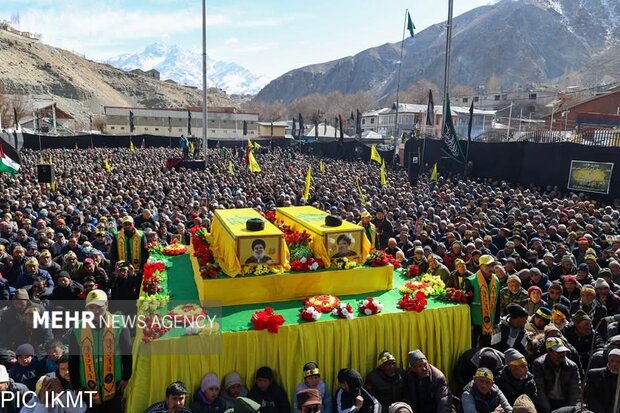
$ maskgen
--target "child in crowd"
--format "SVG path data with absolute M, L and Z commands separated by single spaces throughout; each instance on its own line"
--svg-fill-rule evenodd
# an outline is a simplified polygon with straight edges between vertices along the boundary
M 11 368 L 10 376 L 15 382 L 24 384 L 29 390 L 34 391 L 36 387 L 37 380 L 44 373 L 40 367 L 40 362 L 35 355 L 34 347 L 30 344 L 21 344 L 16 350 L 17 363 Z
M 216 374 L 212 373 L 208 373 L 203 377 L 200 388 L 194 395 L 194 399 L 189 409 L 194 413 L 223 413 L 226 409 L 226 404 L 224 400 L 219 397 L 220 387 L 220 382 Z
M 542 300 L 542 291 L 539 286 L 533 285 L 528 288 L 528 298 L 526 301 L 524 306 L 527 311 L 529 316 L 533 316 L 539 308 L 545 306 L 545 304 Z
M 222 399 L 226 402 L 227 409 L 234 408 L 234 400 L 238 397 L 247 397 L 248 391 L 242 383 L 241 376 L 236 372 L 234 371 L 229 373 L 224 377 L 223 384 L 223 390 L 221 394 Z
M 338 375 L 338 379 L 340 387 L 337 391 L 335 397 L 335 412 L 342 413 L 354 411 L 357 413 L 371 413 L 381 411 L 381 406 L 375 398 L 362 387 L 363 380 L 359 372 L 353 369 L 346 368 L 339 371 Z
M 298 394 L 300 391 L 308 389 L 315 389 L 319 391 L 322 401 L 321 413 L 332 413 L 332 402 L 330 394 L 326 384 L 322 381 L 318 364 L 311 362 L 304 364 L 303 371 L 303 382 L 297 385 L 295 389 L 295 394 Z M 293 411 L 298 411 L 297 398 L 294 398 L 294 404 Z
M 270 367 L 263 366 L 257 370 L 255 384 L 249 392 L 248 397 L 261 405 L 260 412 L 263 413 L 291 413 L 291 408 L 289 400 L 283 388 L 274 382 L 273 373 Z

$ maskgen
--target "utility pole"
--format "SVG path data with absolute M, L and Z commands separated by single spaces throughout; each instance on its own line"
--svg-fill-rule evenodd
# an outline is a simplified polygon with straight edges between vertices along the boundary
M 202 132 L 202 138 L 204 146 L 204 157 L 205 167 L 206 169 L 207 157 L 208 140 L 207 131 L 208 126 L 207 109 L 207 65 L 206 42 L 207 38 L 206 31 L 206 23 L 207 13 L 206 0 L 202 0 L 202 62 L 203 88 L 202 99 L 203 97 L 202 114 L 203 123 Z
M 512 111 L 513 103 L 511 102 L 509 114 L 509 119 L 506 138 L 508 140 L 509 138 L 511 122 Z

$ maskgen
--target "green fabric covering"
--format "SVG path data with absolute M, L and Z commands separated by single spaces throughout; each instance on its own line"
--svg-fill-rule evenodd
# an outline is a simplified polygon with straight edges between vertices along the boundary
M 303 307 L 303 301 L 290 301 L 284 302 L 245 305 L 222 307 L 222 318 L 219 320 L 222 332 L 230 332 L 247 331 L 252 329 L 251 318 L 254 312 L 262 310 L 267 306 L 271 306 L 277 313 L 282 315 L 286 321 L 284 325 L 291 325 L 305 323 L 305 320 L 300 319 L 299 314 Z M 172 301 L 186 301 L 197 302 L 199 298 L 193 275 L 189 254 L 179 256 L 168 257 L 171 261 L 172 267 L 168 269 L 168 287 L 170 291 Z M 403 297 L 398 288 L 408 281 L 397 269 L 394 273 L 394 290 L 355 295 L 339 296 L 340 300 L 349 304 L 355 309 L 355 316 L 365 317 L 357 310 L 359 302 L 370 296 L 379 299 L 384 306 L 383 313 L 391 313 L 404 311 L 397 307 L 397 302 Z M 436 308 L 459 304 L 446 303 L 430 297 L 426 308 Z M 322 318 L 315 322 L 326 322 L 339 319 L 331 314 L 323 314 Z M 174 337 L 184 335 L 182 330 L 168 332 L 164 337 Z

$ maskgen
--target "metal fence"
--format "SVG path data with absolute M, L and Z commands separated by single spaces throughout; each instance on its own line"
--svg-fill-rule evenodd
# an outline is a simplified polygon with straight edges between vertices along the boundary
M 620 147 L 620 130 L 586 130 L 578 133 L 557 131 L 508 132 L 504 131 L 492 130 L 480 134 L 475 140 L 476 142 L 491 143 L 518 142 L 547 143 L 573 143 L 583 145 L 609 147 Z

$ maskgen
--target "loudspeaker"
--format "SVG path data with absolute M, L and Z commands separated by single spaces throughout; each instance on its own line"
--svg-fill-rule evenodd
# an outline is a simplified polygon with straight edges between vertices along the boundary
M 39 164 L 41 165 L 37 165 L 37 178 L 39 183 L 52 183 L 54 180 L 54 174 L 53 165 L 45 164 Z

